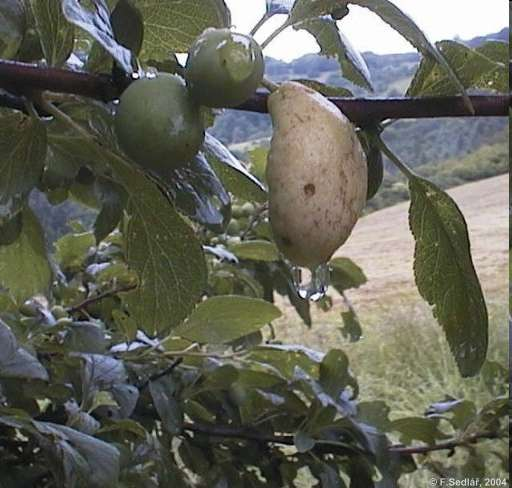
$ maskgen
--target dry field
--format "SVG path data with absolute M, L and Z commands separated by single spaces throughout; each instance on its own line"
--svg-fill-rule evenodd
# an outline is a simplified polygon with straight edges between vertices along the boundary
M 408 226 L 408 201 L 371 214 L 359 221 L 351 237 L 338 254 L 352 259 L 364 270 L 369 282 L 357 290 L 350 290 L 348 294 L 363 320 L 373 327 L 374 317 L 391 308 L 417 308 L 424 313 L 426 308 L 415 288 L 412 266 L 414 242 Z M 507 174 L 453 188 L 449 193 L 459 205 L 467 220 L 474 261 L 489 305 L 506 303 L 508 294 L 508 236 L 509 230 L 508 207 L 509 190 Z M 295 312 L 286 307 L 285 316 L 278 326 L 279 336 L 287 341 L 299 342 L 323 349 L 335 346 L 332 341 L 339 336 L 337 329 L 341 324 L 339 313 L 342 308 L 341 298 L 333 295 L 335 306 L 329 314 L 314 311 L 315 323 L 311 331 L 299 324 Z

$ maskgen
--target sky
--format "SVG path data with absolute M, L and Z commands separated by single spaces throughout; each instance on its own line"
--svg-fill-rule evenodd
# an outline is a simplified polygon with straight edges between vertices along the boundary
M 474 37 L 499 31 L 509 23 L 509 3 L 504 0 L 393 0 L 396 5 L 411 16 L 427 35 L 431 41 L 436 41 L 458 37 L 462 39 L 470 39 Z M 361 52 L 370 51 L 380 54 L 409 52 L 415 50 L 410 44 L 374 14 L 366 9 L 350 5 L 351 12 L 348 17 L 339 22 L 340 29 L 349 39 L 353 46 Z M 265 55 L 286 61 L 294 59 L 308 53 L 318 52 L 318 46 L 311 36 L 302 30 L 298 32 L 289 28 L 271 43 L 265 50 Z M 265 10 L 265 0 L 225 0 L 231 10 L 234 30 L 247 34 Z M 260 42 L 285 20 L 283 15 L 272 17 L 255 37 Z

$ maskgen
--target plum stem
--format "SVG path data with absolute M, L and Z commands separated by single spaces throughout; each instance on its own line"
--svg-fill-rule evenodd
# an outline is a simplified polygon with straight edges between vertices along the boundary
M 269 79 L 265 77 L 264 76 L 260 84 L 272 93 L 278 90 L 279 87 L 280 86 Z

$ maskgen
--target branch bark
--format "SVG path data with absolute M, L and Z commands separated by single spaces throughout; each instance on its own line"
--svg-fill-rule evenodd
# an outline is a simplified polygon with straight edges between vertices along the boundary
M 360 126 L 371 125 L 387 119 L 486 116 L 507 116 L 512 97 L 508 95 L 479 95 L 470 97 L 475 109 L 475 115 L 469 113 L 461 96 L 438 97 L 378 99 L 356 98 L 330 98 L 330 100 L 344 112 L 351 121 Z M 49 68 L 31 64 L 0 60 L 0 87 L 15 95 L 29 94 L 33 91 L 48 91 L 79 95 L 107 102 L 117 98 L 131 81 L 126 79 L 114 81 L 110 75 L 88 73 L 54 68 Z M 267 93 L 259 90 L 252 98 L 235 109 L 261 113 L 267 113 Z M 0 105 L 22 109 L 23 103 L 15 97 L 7 95 L 0 95 Z
M 271 435 L 265 434 L 252 430 L 226 426 L 208 425 L 203 425 L 195 423 L 185 423 L 183 429 L 189 431 L 207 435 L 213 437 L 254 441 L 291 446 L 294 446 L 294 436 L 289 434 Z M 393 445 L 389 446 L 389 451 L 405 456 L 416 454 L 429 454 L 427 453 L 443 450 L 449 450 L 475 443 L 481 440 L 498 439 L 502 437 L 499 432 L 486 431 L 475 433 L 463 439 L 453 439 L 432 445 L 417 445 L 413 446 Z M 323 447 L 320 440 L 318 446 Z M 331 448 L 332 446 L 324 446 Z
M 117 289 L 109 290 L 96 295 L 91 296 L 79 303 L 75 305 L 71 306 L 66 309 L 67 313 L 72 314 L 81 311 L 85 309 L 89 306 L 107 298 L 112 297 L 118 294 L 134 290 L 138 285 L 132 285 Z

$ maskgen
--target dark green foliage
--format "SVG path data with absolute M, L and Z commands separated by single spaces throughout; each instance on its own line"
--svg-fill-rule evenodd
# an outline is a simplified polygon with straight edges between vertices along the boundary
M 0 488 L 115 488 L 201 487 L 232 488 L 297 486 L 395 488 L 403 475 L 420 468 L 444 473 L 455 465 L 426 454 L 418 466 L 410 454 L 424 450 L 469 451 L 469 457 L 456 474 L 488 475 L 478 444 L 483 439 L 505 437 L 507 424 L 506 371 L 497 361 L 484 361 L 487 342 L 485 306 L 471 261 L 464 220 L 450 199 L 433 183 L 414 177 L 409 184 L 412 192 L 411 226 L 417 241 L 416 272 L 419 291 L 433 306 L 464 376 L 481 371 L 482 383 L 495 398 L 480 408 L 470 398 L 449 398 L 433 404 L 427 411 L 401 418 L 380 399 L 359 403 L 359 385 L 342 348 L 321 353 L 302 345 L 286 345 L 275 339 L 283 300 L 288 300 L 306 326 L 317 327 L 310 302 L 299 298 L 293 284 L 293 273 L 276 248 L 269 225 L 266 186 L 262 183 L 267 151 L 256 148 L 247 166 L 211 134 L 203 141 L 203 122 L 209 126 L 217 115 L 190 103 L 184 82 L 176 75 L 149 76 L 134 83 L 124 94 L 115 120 L 111 104 L 61 94 L 42 102 L 47 113 L 41 120 L 29 102 L 25 113 L 1 109 L 0 118 Z M 181 73 L 173 52 L 186 52 L 205 28 L 227 29 L 232 23 L 224 0 L 115 0 L 7 1 L 0 8 L 0 56 L 68 68 L 71 49 L 84 70 L 114 72 L 118 77 L 163 66 Z M 404 90 L 420 60 L 414 55 L 361 58 L 331 20 L 351 13 L 336 0 L 267 1 L 267 15 L 288 14 L 287 24 L 310 31 L 316 38 L 323 54 L 337 60 L 308 56 L 289 66 L 269 60 L 266 71 L 276 80 L 297 79 L 330 96 L 362 93 L 353 83 L 370 88 L 370 79 L 380 95 Z M 398 153 L 409 151 L 418 132 L 447 144 L 446 150 L 430 149 L 415 164 L 466 152 L 491 138 L 502 121 L 433 124 L 426 122 L 393 125 L 386 133 Z M 344 305 L 328 295 L 318 303 L 318 310 L 336 312 L 342 334 L 352 342 L 362 337 L 361 323 L 345 292 L 366 284 L 365 272 L 348 258 L 336 257 L 330 263 L 332 288 L 341 295 Z M 417 169 L 443 186 L 505 170 L 505 147 L 501 140 L 472 158 Z M 439 64 L 423 64 L 422 81 L 441 66 L 451 90 L 456 84 L 440 51 L 428 43 L 416 25 L 386 0 L 349 2 L 370 8 Z M 266 116 L 236 114 L 218 118 L 214 131 L 230 142 L 270 135 Z M 389 173 L 371 204 L 376 207 L 397 191 L 408 194 L 402 179 Z M 497 45 L 486 45 L 473 61 L 495 60 Z M 171 122 L 191 115 L 178 138 Z M 372 192 L 380 186 L 380 161 L 377 157 Z M 262 63 L 257 68 L 249 96 L 261 79 Z M 127 98 L 132 93 L 137 110 L 125 112 Z M 137 90 L 148 83 L 158 87 L 148 95 Z M 310 81 L 322 71 L 325 83 Z M 466 66 L 458 74 L 465 83 Z

